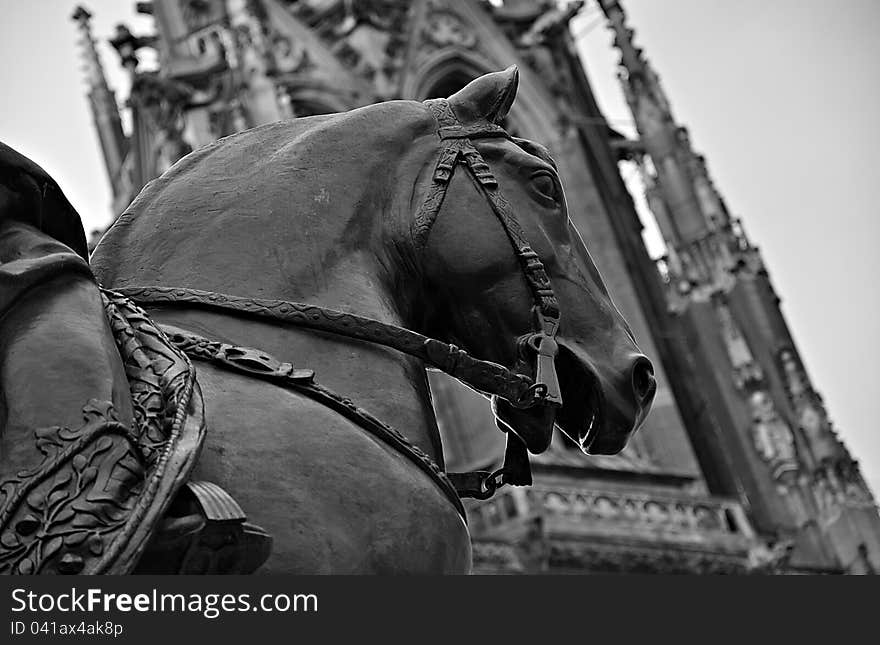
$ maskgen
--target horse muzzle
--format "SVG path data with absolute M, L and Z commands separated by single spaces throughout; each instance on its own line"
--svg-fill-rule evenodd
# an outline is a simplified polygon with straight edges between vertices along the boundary
M 564 403 L 557 415 L 557 423 L 562 431 L 587 454 L 618 454 L 645 420 L 657 391 L 652 363 L 644 355 L 634 352 L 616 363 L 619 367 L 597 364 L 582 357 L 580 352 L 570 350 L 562 340 L 558 362 Z

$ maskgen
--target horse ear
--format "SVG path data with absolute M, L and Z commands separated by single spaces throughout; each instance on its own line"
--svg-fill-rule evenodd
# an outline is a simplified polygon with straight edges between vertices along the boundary
M 506 116 L 515 99 L 519 76 L 517 65 L 513 65 L 503 71 L 486 74 L 472 81 L 448 99 L 459 119 L 464 123 L 485 120 L 491 123 L 498 123 Z

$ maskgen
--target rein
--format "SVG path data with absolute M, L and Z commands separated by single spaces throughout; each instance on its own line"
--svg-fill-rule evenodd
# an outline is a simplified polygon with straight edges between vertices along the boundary
M 194 289 L 171 287 L 124 287 L 112 289 L 138 303 L 165 306 L 190 306 L 211 310 L 217 310 L 271 320 L 386 346 L 418 358 L 481 392 L 501 396 L 518 407 L 530 407 L 541 396 L 542 388 L 528 377 L 495 363 L 476 359 L 456 346 L 432 339 L 407 329 L 368 318 L 323 307 L 290 301 L 248 298 Z

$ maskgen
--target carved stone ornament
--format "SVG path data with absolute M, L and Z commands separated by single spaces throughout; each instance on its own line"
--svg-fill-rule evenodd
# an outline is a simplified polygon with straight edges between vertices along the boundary
M 752 435 L 754 446 L 760 457 L 770 466 L 774 479 L 780 480 L 786 473 L 797 471 L 799 466 L 794 436 L 791 430 L 778 413 L 771 397 L 766 391 L 758 390 L 750 395 L 749 401 L 753 415 Z
M 204 29 L 221 21 L 226 17 L 226 2 L 223 0 L 178 0 L 182 19 L 189 33 Z
M 139 110 L 140 115 L 148 124 L 154 136 L 152 148 L 156 174 L 161 174 L 178 160 L 193 150 L 183 135 L 184 124 L 183 111 L 189 100 L 192 91 L 186 84 L 152 74 L 142 74 L 137 77 L 132 89 L 132 102 Z
M 574 16 L 580 11 L 585 4 L 584 0 L 577 0 L 564 4 L 553 2 L 542 2 L 542 11 L 529 26 L 519 39 L 519 44 L 528 47 L 538 45 L 553 37 L 558 36 L 559 32 L 565 30 Z
M 549 561 L 551 568 L 584 570 L 606 573 L 641 573 L 739 575 L 748 573 L 750 569 L 748 557 L 734 554 L 724 555 L 718 553 L 693 550 L 680 550 L 656 548 L 622 548 L 588 542 L 570 541 L 553 541 L 550 546 Z
M 779 352 L 778 359 L 789 400 L 796 413 L 799 426 L 803 431 L 816 462 L 826 462 L 834 459 L 841 454 L 841 447 L 837 440 L 820 397 L 813 389 L 808 379 L 804 368 L 793 349 L 786 348 Z
M 835 469 L 835 478 L 840 492 L 838 496 L 844 506 L 855 509 L 876 508 L 877 505 L 861 474 L 857 462 L 850 460 L 841 460 Z
M 395 97 L 398 74 L 402 65 L 402 58 L 406 45 L 406 34 L 412 3 L 396 0 L 302 0 L 289 3 L 290 11 L 316 32 L 340 61 L 349 69 L 373 84 L 377 98 L 386 99 Z M 279 71 L 291 71 L 283 69 L 279 63 Z
M 349 34 L 360 24 L 369 24 L 386 31 L 393 27 L 396 12 L 402 9 L 407 9 L 408 2 L 396 0 L 295 0 L 288 3 L 292 12 L 322 32 L 331 32 L 335 35 L 342 36 Z
M 779 352 L 779 358 L 785 378 L 786 387 L 790 397 L 796 401 L 801 397 L 809 393 L 810 387 L 806 380 L 806 376 L 793 351 L 788 349 L 785 349 Z
M 818 471 L 814 474 L 811 487 L 814 500 L 818 513 L 819 521 L 822 526 L 827 526 L 834 523 L 842 515 L 842 510 L 838 496 L 834 489 L 835 483 L 832 477 L 829 477 L 829 473 L 823 469 Z
M 269 37 L 269 44 L 276 71 L 280 73 L 291 73 L 300 71 L 308 67 L 310 63 L 308 52 L 302 44 L 297 42 L 281 31 L 273 30 Z
M 429 0 L 429 11 L 422 34 L 427 44 L 436 48 L 451 47 L 457 47 L 468 49 L 475 47 L 477 43 L 477 37 L 467 23 L 456 13 L 443 2 L 436 0 Z
M 726 304 L 718 303 L 716 309 L 721 325 L 721 332 L 733 369 L 734 382 L 739 389 L 744 389 L 749 383 L 757 383 L 763 379 L 763 372 L 759 364 L 755 361 L 747 341 Z M 688 258 L 687 253 L 682 256 Z

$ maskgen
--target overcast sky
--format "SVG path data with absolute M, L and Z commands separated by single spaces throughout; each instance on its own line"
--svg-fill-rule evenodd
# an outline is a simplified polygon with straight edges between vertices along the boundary
M 742 218 L 752 241 L 760 247 L 807 368 L 840 434 L 861 464 L 875 492 L 880 494 L 880 391 L 874 380 L 880 351 L 880 262 L 877 250 L 880 233 L 876 195 L 880 182 L 880 38 L 880 3 L 875 0 L 626 0 L 624 4 L 639 44 L 658 71 L 680 123 L 689 127 L 695 148 L 707 157 L 709 168 L 731 211 Z M 87 231 L 109 223 L 109 188 L 87 104 L 71 15 L 76 3 L 71 0 L 0 0 L 0 89 L 0 139 L 35 160 L 55 177 L 83 218 Z M 597 8 L 590 2 L 573 24 L 591 81 L 610 122 L 626 133 L 631 118 L 614 75 L 616 56 Z M 127 21 L 136 33 L 150 30 L 151 19 L 133 14 L 134 0 L 87 0 L 96 35 L 106 40 L 117 21 Z M 100 48 L 111 85 L 121 101 L 127 94 L 127 84 L 112 50 L 102 42 Z

